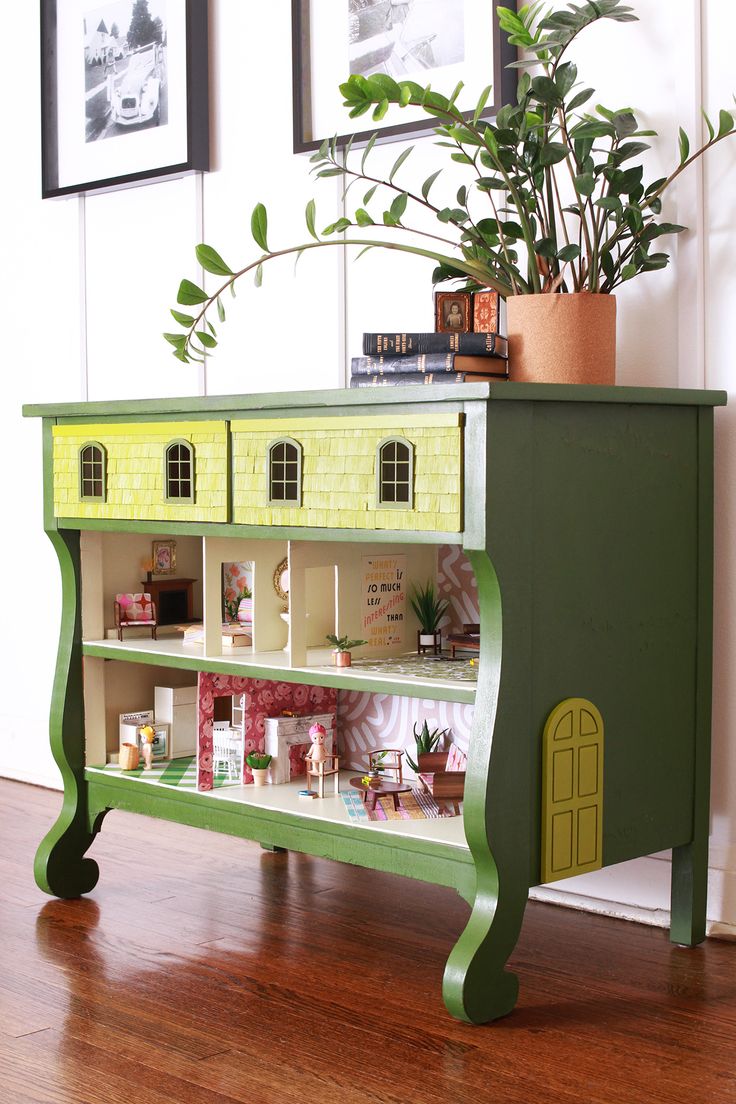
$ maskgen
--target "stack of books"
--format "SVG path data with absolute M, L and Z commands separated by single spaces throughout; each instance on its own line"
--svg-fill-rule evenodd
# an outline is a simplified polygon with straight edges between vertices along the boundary
M 423 384 L 467 383 L 508 379 L 507 339 L 496 333 L 462 333 L 363 334 L 363 356 L 352 358 L 350 387 L 395 386 Z

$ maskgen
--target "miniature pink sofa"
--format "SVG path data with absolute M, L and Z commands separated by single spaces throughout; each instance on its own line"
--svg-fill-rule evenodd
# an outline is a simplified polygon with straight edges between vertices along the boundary
M 118 631 L 119 641 L 123 639 L 122 631 L 124 627 L 137 626 L 151 626 L 153 640 L 157 639 L 157 619 L 156 606 L 149 593 L 120 593 L 115 595 L 114 606 L 115 625 Z
M 447 751 L 426 753 L 418 755 L 419 780 L 425 792 L 433 796 L 442 810 L 446 810 L 446 804 L 452 805 L 455 815 L 459 815 L 459 801 L 463 799 L 466 774 L 467 756 L 454 744 Z

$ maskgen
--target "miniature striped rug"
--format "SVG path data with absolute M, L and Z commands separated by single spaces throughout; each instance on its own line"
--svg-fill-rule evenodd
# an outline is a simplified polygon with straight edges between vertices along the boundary
M 151 769 L 147 771 L 141 766 L 131 771 L 122 771 L 118 764 L 108 764 L 94 769 L 104 771 L 105 774 L 114 774 L 122 778 L 131 778 L 153 784 L 165 785 L 182 789 L 195 791 L 197 786 L 197 776 L 196 757 L 190 756 L 159 763 L 153 763 Z M 239 781 L 230 779 L 226 773 L 217 773 L 214 779 L 214 788 L 239 785 Z
M 436 819 L 454 815 L 452 811 L 442 811 L 434 798 L 419 789 L 414 789 L 409 793 L 399 794 L 399 810 L 394 809 L 392 796 L 379 797 L 376 802 L 375 810 L 368 808 L 362 799 L 362 792 L 351 789 L 340 794 L 351 819 L 356 821 L 379 821 Z

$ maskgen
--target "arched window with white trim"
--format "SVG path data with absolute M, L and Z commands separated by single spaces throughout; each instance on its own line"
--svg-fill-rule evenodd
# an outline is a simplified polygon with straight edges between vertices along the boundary
M 169 443 L 165 451 L 164 470 L 165 496 L 166 502 L 177 503 L 194 503 L 194 448 L 190 443 L 184 440 L 177 440 Z
M 268 455 L 268 484 L 269 504 L 276 505 L 301 506 L 302 490 L 302 446 L 291 438 L 282 438 L 270 444 Z

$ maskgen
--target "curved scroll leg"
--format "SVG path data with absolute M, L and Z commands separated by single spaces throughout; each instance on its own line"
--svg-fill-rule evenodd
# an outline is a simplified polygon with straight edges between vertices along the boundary
M 96 861 L 84 857 L 102 820 L 98 817 L 92 830 L 88 826 L 86 782 L 84 776 L 84 723 L 82 677 L 80 594 L 79 589 L 79 533 L 75 531 L 51 531 L 47 532 L 57 553 L 62 575 L 62 618 L 50 718 L 50 735 L 52 752 L 61 772 L 64 785 L 64 800 L 58 819 L 39 846 L 34 863 L 35 881 L 44 892 L 63 898 L 74 898 L 91 891 L 97 883 L 99 871 Z
M 469 921 L 449 957 L 443 978 L 443 997 L 449 1012 L 456 1017 L 470 1023 L 479 1024 L 507 1015 L 513 1010 L 518 996 L 519 983 L 516 975 L 504 967 L 516 944 L 522 923 L 528 892 L 526 879 L 503 878 L 503 887 L 499 888 L 499 877 L 494 865 L 479 885 Z
M 476 882 L 469 921 L 449 956 L 444 975 L 443 998 L 451 1015 L 476 1025 L 511 1013 L 518 995 L 518 978 L 505 967 L 518 938 L 528 894 L 530 861 L 530 811 L 529 790 L 531 741 L 519 738 L 529 725 L 521 710 L 525 683 L 518 673 L 524 669 L 525 656 L 514 629 L 515 620 L 505 633 L 503 672 L 501 661 L 501 598 L 497 574 L 486 552 L 468 552 L 476 575 L 481 616 L 481 656 L 468 763 L 463 814 L 467 842 L 474 859 Z

